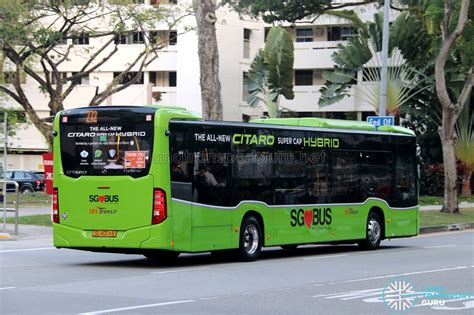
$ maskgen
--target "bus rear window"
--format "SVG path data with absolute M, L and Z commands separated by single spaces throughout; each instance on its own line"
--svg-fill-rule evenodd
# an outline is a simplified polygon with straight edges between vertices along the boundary
M 65 175 L 76 178 L 82 176 L 108 176 L 127 175 L 135 178 L 147 175 L 149 170 L 152 156 L 154 123 L 154 109 L 143 108 L 139 107 L 135 108 L 119 109 L 115 107 L 76 109 L 63 112 L 60 117 L 60 143 L 62 164 Z

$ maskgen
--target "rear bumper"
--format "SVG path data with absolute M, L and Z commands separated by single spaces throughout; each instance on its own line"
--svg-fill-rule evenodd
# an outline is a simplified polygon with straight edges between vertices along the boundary
M 60 224 L 53 224 L 53 238 L 54 246 L 58 248 L 70 248 L 81 249 L 105 252 L 139 252 L 154 249 L 173 250 L 171 226 L 169 222 L 170 218 L 159 225 L 148 226 L 122 231 L 117 231 L 117 237 L 92 237 L 92 230 L 85 230 Z

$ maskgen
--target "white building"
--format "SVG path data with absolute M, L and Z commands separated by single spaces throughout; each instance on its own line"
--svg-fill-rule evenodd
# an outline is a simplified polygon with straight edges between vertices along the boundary
M 290 32 L 294 40 L 295 56 L 294 67 L 295 71 L 294 88 L 295 98 L 290 101 L 282 99 L 281 105 L 294 111 L 303 116 L 338 118 L 365 119 L 366 115 L 373 113 L 373 108 L 368 104 L 355 97 L 347 97 L 337 104 L 322 108 L 318 107 L 319 90 L 324 83 L 321 73 L 325 69 L 330 69 L 334 66 L 330 55 L 336 51 L 337 44 L 343 43 L 352 32 L 349 22 L 335 17 L 323 15 L 313 23 L 299 23 L 295 26 L 280 24 Z M 153 103 L 182 106 L 197 112 L 201 112 L 201 102 L 199 80 L 199 61 L 197 51 L 197 36 L 195 31 L 186 31 L 187 27 L 196 25 L 194 16 L 188 16 L 170 33 L 166 25 L 158 25 L 155 30 L 157 36 L 171 38 L 169 45 L 160 51 L 158 60 L 147 66 L 140 81 L 136 84 L 108 98 L 104 105 L 142 105 Z M 264 44 L 266 31 L 270 26 L 258 20 L 240 17 L 228 8 L 224 7 L 218 10 L 216 27 L 219 50 L 221 87 L 225 120 L 241 121 L 261 116 L 265 109 L 261 108 L 251 108 L 246 104 L 243 83 L 244 72 L 247 72 L 255 54 Z M 119 52 L 82 82 L 64 102 L 65 108 L 86 106 L 97 86 L 104 87 L 119 73 L 125 69 L 128 60 L 143 48 L 142 39 L 140 33 L 123 39 L 119 47 Z M 9 146 L 12 154 L 9 159 L 8 168 L 42 169 L 41 153 L 47 151 L 47 145 L 40 133 L 30 124 L 23 124 Z M 32 103 L 41 117 L 49 117 L 49 110 L 45 96 L 39 92 L 38 85 L 30 78 L 26 78 L 25 87 Z M 372 20 L 374 14 L 378 9 L 374 4 L 354 7 L 354 9 L 363 21 Z M 79 54 L 62 66 L 61 71 L 70 73 L 78 71 L 84 61 Z M 190 2 L 190 0 L 169 1 L 143 0 L 146 5 L 182 5 Z M 75 46 L 94 46 L 94 38 L 88 38 Z M 20 107 L 11 100 L 4 100 L 4 106 Z M 360 87 L 355 86 L 351 92 L 356 95 Z

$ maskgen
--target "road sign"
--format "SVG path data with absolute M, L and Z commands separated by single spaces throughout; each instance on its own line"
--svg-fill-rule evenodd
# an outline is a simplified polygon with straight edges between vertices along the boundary
M 43 160 L 45 176 L 45 189 L 46 193 L 52 195 L 53 193 L 53 153 L 49 152 L 43 154 Z
M 376 127 L 385 126 L 393 126 L 394 124 L 394 116 L 368 116 L 367 119 L 367 121 Z

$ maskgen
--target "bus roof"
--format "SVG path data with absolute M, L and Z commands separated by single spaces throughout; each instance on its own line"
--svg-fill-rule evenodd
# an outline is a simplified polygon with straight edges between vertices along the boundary
M 368 131 L 381 131 L 401 134 L 416 135 L 412 130 L 398 126 L 382 126 L 377 128 L 373 125 L 367 122 L 347 120 L 317 118 L 269 118 L 263 119 L 256 119 L 249 121 L 252 123 L 266 124 L 279 125 L 292 126 L 313 127 L 329 129 L 344 129 Z

